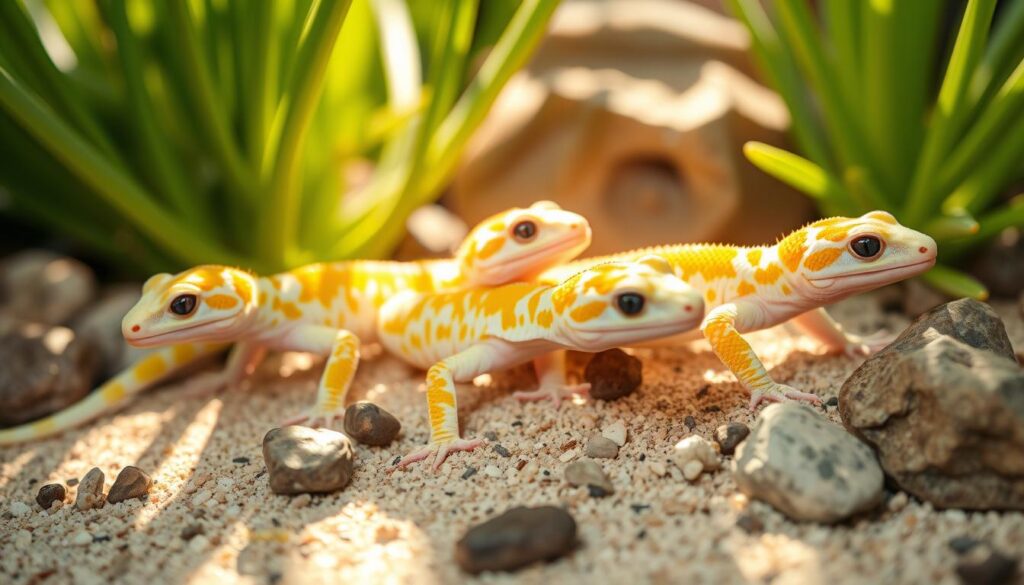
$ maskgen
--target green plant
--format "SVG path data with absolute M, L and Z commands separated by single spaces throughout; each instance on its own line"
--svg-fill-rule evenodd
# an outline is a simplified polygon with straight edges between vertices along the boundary
M 0 2 L 0 181 L 12 211 L 40 222 L 138 270 L 153 271 L 215 261 L 269 272 L 316 260 L 387 255 L 400 240 L 408 213 L 439 195 L 467 141 L 512 73 L 523 64 L 542 34 L 558 0 L 486 3 L 475 0 L 288 0 L 95 0 L 15 0 Z M 360 164 L 373 170 L 366 181 L 348 180 L 346 170 Z
M 1024 196 L 1000 205 L 996 198 L 1024 174 L 1024 2 L 1006 2 L 995 31 L 989 34 L 997 0 L 968 0 L 952 42 L 942 43 L 941 20 L 947 2 L 887 0 L 830 0 L 820 3 L 820 23 L 805 0 L 770 1 L 770 16 L 759 0 L 729 0 L 730 7 L 750 31 L 759 66 L 789 106 L 796 143 L 806 158 L 758 142 L 745 145 L 747 158 L 764 171 L 814 197 L 825 214 L 851 215 L 875 209 L 889 209 L 905 224 L 927 232 L 939 242 L 940 264 L 924 277 L 932 285 L 956 296 L 986 297 L 984 286 L 951 267 L 973 248 L 1009 226 L 1024 226 Z

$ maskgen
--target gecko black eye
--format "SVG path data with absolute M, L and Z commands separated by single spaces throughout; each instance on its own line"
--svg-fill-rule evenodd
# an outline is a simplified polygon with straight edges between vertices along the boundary
M 526 220 L 518 223 L 513 227 L 513 234 L 516 240 L 520 242 L 527 242 L 531 240 L 535 237 L 537 230 L 537 225 L 532 221 Z
M 861 259 L 873 259 L 881 253 L 882 249 L 882 242 L 877 236 L 861 236 L 854 239 L 850 242 L 849 246 L 852 252 Z
M 197 296 L 193 294 L 183 294 L 174 298 L 169 305 L 170 312 L 179 316 L 187 316 L 191 314 L 195 311 L 197 304 Z
M 617 296 L 616 300 L 616 304 L 619 310 L 624 314 L 628 316 L 634 316 L 638 314 L 643 310 L 645 303 L 645 297 L 637 293 L 624 293 Z

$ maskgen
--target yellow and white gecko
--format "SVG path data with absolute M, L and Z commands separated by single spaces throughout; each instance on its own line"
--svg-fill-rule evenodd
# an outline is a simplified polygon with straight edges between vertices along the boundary
M 466 382 L 483 373 L 520 364 L 559 349 L 596 352 L 682 333 L 697 327 L 704 313 L 701 295 L 673 274 L 672 267 L 659 256 L 648 256 L 633 262 L 611 262 L 593 266 L 555 286 L 536 283 L 517 283 L 495 288 L 443 293 L 402 292 L 381 308 L 378 337 L 385 348 L 412 364 L 429 370 L 426 378 L 430 437 L 428 445 L 411 453 L 396 465 L 401 468 L 434 455 L 433 468 L 437 469 L 452 451 L 470 450 L 482 444 L 480 440 L 461 438 L 458 427 L 455 382 Z
M 53 435 L 125 405 L 134 395 L 200 359 L 225 349 L 228 343 L 236 343 L 224 371 L 212 380 L 211 386 L 233 385 L 252 373 L 268 349 L 302 351 L 328 356 L 315 404 L 307 414 L 288 422 L 304 421 L 312 426 L 331 424 L 343 415 L 345 396 L 358 362 L 359 342 L 375 341 L 378 309 L 391 297 L 402 291 L 429 292 L 499 284 L 534 277 L 544 269 L 573 258 L 590 244 L 591 230 L 585 219 L 550 202 L 539 202 L 527 209 L 511 209 L 483 221 L 471 231 L 452 259 L 410 262 L 354 261 L 316 264 L 268 277 L 257 277 L 244 270 L 212 265 L 199 266 L 175 275 L 157 274 L 144 284 L 142 297 L 123 319 L 122 329 L 127 342 L 139 347 L 163 347 L 101 386 L 84 400 L 39 421 L 0 431 L 0 446 Z
M 875 210 L 857 218 L 835 217 L 817 221 L 788 235 L 774 245 L 755 247 L 703 244 L 666 245 L 580 260 L 550 269 L 539 277 L 540 282 L 554 283 L 589 266 L 615 260 L 628 260 L 655 253 L 670 263 L 676 274 L 703 295 L 707 312 L 700 328 L 713 350 L 751 393 L 750 408 L 755 408 L 761 401 L 802 400 L 817 402 L 819 397 L 773 381 L 742 334 L 790 321 L 823 344 L 828 351 L 864 356 L 887 345 L 893 337 L 885 335 L 862 338 L 845 333 L 822 307 L 852 295 L 903 280 L 925 272 L 935 264 L 937 247 L 932 237 L 900 225 L 890 213 Z M 532 393 L 519 398 L 541 398 L 541 394 Z

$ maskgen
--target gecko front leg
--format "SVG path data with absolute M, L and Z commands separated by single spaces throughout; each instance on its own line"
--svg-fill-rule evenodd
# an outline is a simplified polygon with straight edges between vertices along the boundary
M 288 334 L 283 342 L 284 346 L 291 350 L 307 352 L 329 356 L 320 380 L 316 401 L 305 413 L 285 421 L 282 425 L 303 424 L 314 427 L 339 428 L 345 412 L 345 399 L 359 362 L 359 339 L 349 331 L 320 326 L 303 326 Z
M 429 444 L 414 451 L 399 461 L 395 467 L 402 468 L 423 460 L 433 457 L 432 469 L 437 470 L 451 452 L 458 451 L 470 451 L 484 443 L 479 439 L 462 439 L 459 432 L 455 381 L 468 381 L 491 370 L 503 349 L 499 343 L 486 341 L 470 347 L 437 363 L 427 371 L 427 399 L 430 430 Z
M 532 401 L 551 400 L 555 408 L 559 407 L 563 399 L 568 399 L 578 395 L 586 395 L 590 389 L 590 383 L 568 384 L 566 373 L 566 365 L 567 355 L 565 350 L 558 350 L 536 357 L 533 363 L 538 379 L 538 389 L 533 391 L 517 391 L 512 395 L 521 402 Z
M 827 312 L 824 308 L 819 308 L 794 317 L 791 322 L 804 332 L 823 344 L 829 353 L 843 354 L 849 357 L 857 357 L 870 355 L 890 344 L 898 336 L 883 331 L 867 336 L 862 336 L 846 333 L 842 328 Z
M 763 364 L 745 339 L 740 335 L 739 331 L 757 328 L 758 308 L 750 303 L 740 301 L 721 305 L 711 310 L 704 319 L 701 329 L 714 351 L 751 393 L 750 408 L 756 408 L 761 401 L 800 400 L 820 404 L 820 398 L 815 395 L 799 391 L 786 385 L 775 382 L 768 374 Z

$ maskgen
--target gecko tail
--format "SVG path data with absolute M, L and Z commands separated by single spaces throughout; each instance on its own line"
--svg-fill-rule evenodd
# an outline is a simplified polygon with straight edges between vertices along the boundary
M 211 344 L 192 343 L 171 346 L 157 350 L 106 382 L 82 400 L 42 419 L 0 431 L 0 445 L 11 445 L 44 438 L 58 434 L 110 412 L 118 410 L 128 404 L 137 394 L 202 359 L 226 349 L 229 344 Z

